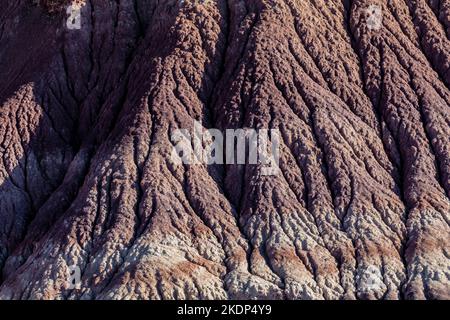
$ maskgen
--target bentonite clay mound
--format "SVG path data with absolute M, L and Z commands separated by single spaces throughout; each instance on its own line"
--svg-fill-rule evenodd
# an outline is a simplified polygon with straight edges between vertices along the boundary
M 66 10 L 71 1 L 0 0 L 0 299 L 449 299 L 450 291 L 450 1 L 416 0 L 156 0 L 78 1 L 81 5 L 81 29 L 68 29 Z M 175 165 L 168 157 L 173 147 L 171 132 L 178 128 L 192 128 L 195 119 L 205 128 L 265 128 L 280 129 L 280 173 L 274 176 L 261 175 L 258 165 Z M 68 280 L 73 265 L 80 269 L 80 281 L 74 288 Z

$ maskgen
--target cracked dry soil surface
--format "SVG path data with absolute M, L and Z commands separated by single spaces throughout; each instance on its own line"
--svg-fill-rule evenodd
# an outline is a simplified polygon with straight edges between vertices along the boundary
M 203 1 L 148 0 L 84 1 L 81 11 L 82 29 L 70 30 L 65 27 L 65 1 L 0 0 L 0 299 L 450 299 L 450 1 L 416 0 L 219 0 Z M 275 128 L 280 130 L 280 175 L 263 177 L 256 165 L 176 166 L 167 159 L 173 145 L 169 135 L 176 128 L 190 128 L 196 119 L 206 128 Z M 367 25 L 367 8 L 373 4 L 382 9 L 382 28 L 375 30 Z M 73 264 L 81 269 L 81 286 L 76 290 L 67 286 L 68 270 Z

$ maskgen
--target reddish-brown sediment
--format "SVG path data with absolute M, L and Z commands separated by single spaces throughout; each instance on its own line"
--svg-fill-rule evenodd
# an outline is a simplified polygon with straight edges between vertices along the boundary
M 0 271 L 0 298 L 5 299 L 184 299 L 253 299 L 450 299 L 450 201 L 450 5 L 447 1 L 317 0 L 264 0 L 158 1 L 154 0 L 86 1 L 81 9 L 82 29 L 65 29 L 64 7 L 71 1 L 42 1 L 40 7 L 27 0 L 0 1 Z M 206 166 L 202 165 L 175 166 L 168 157 L 172 149 L 171 132 L 178 128 L 192 128 L 195 119 L 206 128 L 275 128 L 281 130 L 280 175 L 263 177 L 257 165 Z M 367 27 L 367 9 L 371 4 L 382 7 L 383 23 L 378 31 Z M 82 273 L 80 289 L 68 289 L 68 267 L 78 265 Z

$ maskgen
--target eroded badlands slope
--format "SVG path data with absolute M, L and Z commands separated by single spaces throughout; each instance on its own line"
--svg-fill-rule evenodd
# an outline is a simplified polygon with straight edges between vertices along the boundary
M 82 29 L 70 30 L 65 27 L 65 7 L 69 1 L 48 1 L 0 0 L 0 247 L 0 299 L 119 299 L 229 299 L 252 298 L 303 299 L 450 299 L 450 1 L 423 0 L 250 0 L 168 1 L 147 0 L 85 1 L 81 11 Z M 204 166 L 190 165 L 175 166 L 166 156 L 172 151 L 171 131 L 178 128 L 192 128 L 195 119 L 206 128 L 277 128 L 282 133 L 280 175 L 263 177 L 257 165 Z M 382 28 L 369 28 L 367 8 L 372 4 L 382 9 Z M 81 268 L 81 287 L 71 290 L 68 286 L 69 265 Z

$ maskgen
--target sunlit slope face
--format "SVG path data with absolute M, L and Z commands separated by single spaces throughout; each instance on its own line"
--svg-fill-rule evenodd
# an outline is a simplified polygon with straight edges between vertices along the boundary
M 449 269 L 450 157 L 450 79 L 449 6 L 428 1 L 291 1 L 287 0 L 133 1 L 40 2 L 0 0 L 0 109 L 0 298 L 11 299 L 266 299 L 444 299 L 450 297 Z M 215 137 L 224 136 L 223 159 L 243 146 L 243 161 L 184 161 L 173 156 L 183 137 L 175 133 L 190 135 L 185 145 L 205 153 Z M 266 164 L 251 159 L 249 139 L 226 146 L 227 133 L 254 132 L 277 150 L 277 161 Z M 266 174 L 267 164 L 277 169 Z

